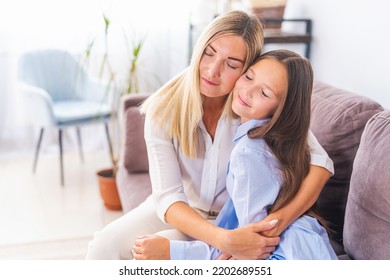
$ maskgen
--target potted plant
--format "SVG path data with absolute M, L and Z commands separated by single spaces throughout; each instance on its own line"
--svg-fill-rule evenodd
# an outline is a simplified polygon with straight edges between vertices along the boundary
M 143 47 L 144 39 L 134 40 L 130 41 L 125 31 L 123 32 L 126 46 L 126 52 L 131 56 L 126 66 L 120 70 L 115 69 L 111 62 L 111 54 L 109 41 L 111 22 L 107 16 L 103 14 L 104 25 L 103 50 L 101 54 L 101 58 L 98 77 L 107 81 L 107 88 L 106 95 L 113 94 L 111 126 L 111 134 L 114 139 L 111 139 L 110 154 L 111 166 L 97 171 L 97 178 L 99 185 L 99 190 L 104 203 L 105 207 L 111 210 L 122 210 L 116 184 L 116 175 L 120 152 L 120 128 L 117 116 L 120 98 L 126 94 L 135 93 L 139 92 L 139 87 L 138 66 L 140 54 Z M 97 39 L 95 36 L 88 44 L 83 56 L 83 63 L 87 68 L 91 67 L 90 63 Z

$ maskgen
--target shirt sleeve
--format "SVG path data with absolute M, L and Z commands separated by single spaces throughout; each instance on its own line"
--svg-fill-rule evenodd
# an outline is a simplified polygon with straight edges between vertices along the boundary
M 333 174 L 334 174 L 334 167 L 333 162 L 325 150 L 318 141 L 314 135 L 311 130 L 309 130 L 308 139 L 311 155 L 311 165 L 314 165 L 323 167 Z
M 184 192 L 179 164 L 177 158 L 177 154 L 175 149 L 173 140 L 164 128 L 157 125 L 154 119 L 151 118 L 152 112 L 150 107 L 147 113 L 146 112 L 145 121 L 144 132 L 149 164 L 149 172 L 151 180 L 152 190 L 153 196 L 156 202 L 157 214 L 160 219 L 165 223 L 165 214 L 170 205 L 178 201 L 188 203 L 188 199 Z
M 193 241 L 184 241 L 170 240 L 170 254 L 171 260 L 208 260 L 215 259 L 219 254 L 217 249 L 213 247 L 202 241 L 197 240 Z
M 234 203 L 234 207 L 239 221 L 239 227 L 253 222 L 257 222 L 264 219 L 268 213 L 267 208 L 273 204 L 279 192 L 280 186 L 280 171 L 277 166 L 274 158 L 270 154 L 263 150 L 251 149 L 246 146 L 241 148 L 237 152 L 232 155 L 230 166 L 233 185 L 230 194 Z M 260 141 L 255 142 L 260 146 Z

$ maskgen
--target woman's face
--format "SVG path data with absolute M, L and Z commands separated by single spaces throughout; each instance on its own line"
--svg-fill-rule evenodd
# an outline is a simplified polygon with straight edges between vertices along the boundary
M 249 68 L 238 80 L 233 92 L 233 97 L 232 108 L 235 113 L 241 117 L 241 123 L 245 122 L 251 119 L 260 119 L 272 117 L 276 110 L 283 96 L 287 93 L 288 85 L 288 81 L 287 70 L 283 64 L 273 59 L 266 58 L 261 60 Z
M 202 56 L 200 63 L 200 90 L 203 95 L 207 97 L 219 97 L 224 96 L 231 92 L 235 84 L 235 83 L 242 73 L 244 67 L 247 51 L 246 45 L 242 37 L 233 35 L 225 35 L 227 36 L 222 36 L 211 42 L 206 48 Z

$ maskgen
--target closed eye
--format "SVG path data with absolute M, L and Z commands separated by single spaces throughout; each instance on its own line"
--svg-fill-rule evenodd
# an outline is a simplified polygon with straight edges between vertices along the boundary
M 247 74 L 245 74 L 245 78 L 251 81 L 254 79 L 252 78 Z
M 228 66 L 233 69 L 237 69 L 238 67 L 235 66 L 228 63 L 227 64 Z

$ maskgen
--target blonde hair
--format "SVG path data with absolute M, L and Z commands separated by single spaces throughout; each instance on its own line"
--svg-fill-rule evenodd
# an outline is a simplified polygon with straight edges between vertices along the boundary
M 221 36 L 230 35 L 236 35 L 243 38 L 247 47 L 247 53 L 244 68 L 244 72 L 254 60 L 261 52 L 263 44 L 263 28 L 258 18 L 250 15 L 242 11 L 231 11 L 215 18 L 206 28 L 200 36 L 194 48 L 190 64 L 184 71 L 169 81 L 161 88 L 144 102 L 141 107 L 141 112 L 146 113 L 152 103 L 154 107 L 152 118 L 157 121 L 158 126 L 166 126 L 170 137 L 177 139 L 182 149 L 183 154 L 191 158 L 195 158 L 197 154 L 199 127 L 203 114 L 203 103 L 199 85 L 200 81 L 199 74 L 199 68 L 201 59 L 205 49 L 210 43 Z M 231 107 L 225 105 L 224 111 L 230 111 Z

